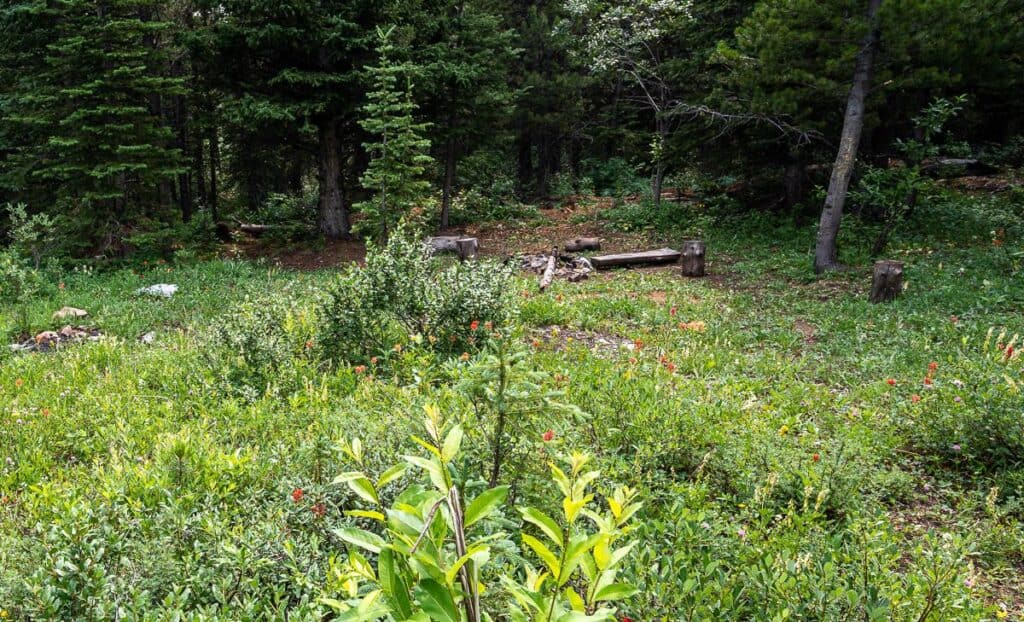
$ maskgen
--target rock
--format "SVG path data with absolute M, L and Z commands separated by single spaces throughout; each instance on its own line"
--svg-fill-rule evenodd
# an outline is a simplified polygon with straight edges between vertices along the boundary
M 81 318 L 88 316 L 88 312 L 82 309 L 66 306 L 53 313 L 52 319 Z
M 179 288 L 176 284 L 156 284 L 151 286 L 141 288 L 135 291 L 137 295 L 147 295 L 166 298 L 171 298 Z
M 140 342 L 147 345 L 150 345 L 154 343 L 156 339 L 156 332 L 151 331 L 142 335 L 139 339 Z
M 60 341 L 60 336 L 57 332 L 51 331 L 44 331 L 35 336 L 34 340 L 37 345 L 51 345 Z
M 65 339 L 70 339 L 78 335 L 80 331 L 78 331 L 70 325 L 67 325 L 60 330 L 59 333 L 60 336 Z

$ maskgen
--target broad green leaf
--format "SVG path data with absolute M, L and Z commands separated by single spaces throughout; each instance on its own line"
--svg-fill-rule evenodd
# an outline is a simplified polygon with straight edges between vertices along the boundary
M 626 598 L 634 594 L 638 591 L 634 586 L 622 583 L 613 583 L 600 589 L 595 597 L 595 602 L 619 600 Z
M 355 471 L 345 472 L 340 474 L 333 479 L 333 484 L 339 484 L 346 483 L 354 479 L 363 478 L 367 477 L 363 472 Z
M 459 452 L 463 438 L 463 431 L 460 425 L 456 425 L 448 433 L 444 441 L 441 453 L 441 458 L 443 463 L 447 463 L 454 459 Z
M 404 620 L 412 617 L 412 606 L 408 588 L 402 575 L 398 570 L 395 562 L 394 553 L 389 549 L 383 549 L 380 554 L 378 560 L 378 572 L 382 589 L 399 614 L 399 619 Z
M 379 489 L 396 480 L 404 474 L 406 470 L 406 464 L 398 463 L 383 473 L 378 479 L 376 486 Z
M 429 451 L 434 455 L 439 458 L 442 456 L 441 451 L 433 444 L 423 439 L 416 436 L 411 436 L 412 440 L 423 447 Z
M 486 564 L 490 556 L 489 549 L 487 546 L 474 549 L 470 549 L 466 554 L 459 558 L 445 574 L 446 581 L 449 586 L 453 585 L 460 569 L 471 560 L 475 563 L 478 568 Z
M 434 486 L 443 494 L 448 494 L 447 482 L 441 465 L 431 460 L 417 456 L 403 456 L 407 462 L 419 467 L 427 472 Z
M 383 522 L 385 519 L 385 515 L 378 511 L 358 510 L 349 510 L 344 513 L 347 516 L 362 518 L 367 518 Z
M 366 501 L 375 505 L 380 505 L 379 498 L 377 492 L 368 478 L 362 477 L 352 479 L 347 482 L 348 486 L 361 498 Z
M 353 527 L 345 526 L 334 529 L 333 533 L 343 540 L 349 543 L 374 553 L 380 553 L 380 551 L 388 546 L 387 542 L 377 535 L 373 533 Z
M 581 596 L 570 586 L 570 587 L 565 588 L 564 593 L 573 610 L 578 611 L 585 611 L 585 604 Z
M 443 585 L 431 579 L 424 579 L 417 585 L 417 597 L 423 609 L 430 617 L 433 622 L 461 622 L 461 618 L 450 593 Z
M 482 493 L 471 502 L 465 511 L 464 521 L 467 528 L 491 514 L 493 510 L 505 501 L 508 495 L 509 490 L 509 486 L 499 486 L 488 490 Z
M 552 576 L 557 577 L 561 568 L 558 558 L 550 551 L 547 546 L 534 537 L 527 534 L 522 534 L 522 541 L 526 544 L 534 551 L 551 571 Z
M 542 532 L 556 544 L 561 549 L 564 545 L 562 531 L 556 522 L 550 517 L 540 510 L 533 508 L 521 508 L 520 511 L 524 519 L 540 528 Z

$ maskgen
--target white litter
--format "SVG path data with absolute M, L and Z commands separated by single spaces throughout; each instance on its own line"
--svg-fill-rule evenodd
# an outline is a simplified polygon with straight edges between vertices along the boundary
M 156 284 L 151 286 L 141 288 L 136 291 L 136 294 L 143 295 L 158 296 L 156 297 L 171 298 L 179 288 L 176 284 Z

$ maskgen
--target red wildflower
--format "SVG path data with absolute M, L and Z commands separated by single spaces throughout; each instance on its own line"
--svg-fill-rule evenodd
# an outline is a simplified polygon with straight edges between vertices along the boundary
M 542 436 L 544 442 L 549 442 L 553 440 L 554 438 L 554 434 L 553 430 L 549 429 Z
M 295 488 L 291 494 L 292 499 L 295 504 L 302 500 L 304 493 L 303 488 Z
M 642 340 L 638 339 L 634 339 L 634 346 L 636 350 L 641 350 L 644 344 Z
M 928 386 L 931 386 L 932 384 L 932 379 L 929 377 L 925 377 L 924 380 L 924 384 Z
M 677 313 L 677 308 L 674 306 L 670 308 L 670 315 L 674 317 Z
M 375 357 L 371 357 L 370 361 L 371 365 L 377 365 L 378 361 L 378 357 L 374 356 Z
M 911 396 L 911 400 L 913 403 L 917 403 L 921 401 L 921 399 L 920 395 L 915 394 Z
M 470 324 L 470 330 L 475 331 L 477 330 L 479 326 L 479 322 L 477 320 L 473 320 Z
M 23 386 L 24 382 L 22 378 L 17 378 L 14 383 L 15 387 L 19 388 Z
M 359 365 L 354 368 L 354 372 L 357 374 L 361 375 L 365 373 L 366 371 L 366 366 L 362 365 Z
M 322 518 L 326 513 L 326 506 L 322 503 L 315 503 L 311 508 L 312 512 L 316 518 Z
M 58 289 L 60 290 L 64 290 L 65 288 L 65 283 L 61 282 L 60 284 L 59 282 Z
M 891 386 L 895 386 L 896 384 L 896 380 L 892 378 L 890 378 L 885 382 Z
M 555 298 L 557 302 L 561 302 L 565 299 L 564 298 L 562 294 L 558 294 Z
M 815 462 L 819 462 L 820 460 L 820 454 L 818 453 L 814 453 L 812 456 L 812 461 Z
M 933 361 L 929 363 L 928 368 L 930 372 L 934 372 L 937 370 L 938 364 L 938 363 Z
M 1008 346 L 1005 351 L 1005 359 L 1008 360 L 1013 356 L 1014 352 L 1014 347 L 1012 346 Z
M 46 408 L 43 408 L 41 412 L 42 416 L 47 417 L 49 417 L 51 413 L 50 409 Z
M 676 369 L 676 366 L 671 362 L 666 362 L 665 366 L 669 373 L 674 373 Z
M 531 342 L 532 347 L 537 348 L 539 348 L 541 344 L 539 340 L 535 339 Z
M 313 341 L 310 340 L 305 342 L 305 349 L 307 349 L 308 350 L 313 348 Z
M 468 352 L 464 352 L 459 356 L 460 360 L 464 362 L 469 360 L 470 358 L 470 354 L 469 356 Z
M 623 616 L 621 620 L 621 622 L 633 622 L 633 620 L 629 617 L 627 616 Z

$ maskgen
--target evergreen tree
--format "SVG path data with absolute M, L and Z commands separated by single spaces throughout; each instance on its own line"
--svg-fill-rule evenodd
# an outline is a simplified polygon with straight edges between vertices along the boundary
M 359 124 L 374 138 L 363 145 L 371 157 L 369 166 L 361 178 L 361 184 L 374 196 L 356 205 L 365 218 L 361 224 L 365 231 L 386 240 L 389 233 L 412 208 L 422 206 L 422 202 L 429 196 L 431 187 L 424 174 L 434 161 L 429 155 L 430 141 L 423 137 L 429 124 L 416 122 L 413 115 L 417 107 L 412 98 L 412 65 L 408 62 L 395 62 L 394 48 L 390 40 L 394 28 L 384 30 L 378 29 L 379 42 L 378 49 L 379 59 L 376 66 L 368 68 L 373 84 L 363 109 L 365 116 Z
M 162 118 L 162 100 L 183 93 L 182 80 L 162 75 L 166 50 L 157 46 L 160 35 L 172 25 L 157 18 L 160 3 L 153 0 L 69 0 L 59 3 L 39 1 L 10 6 L 2 11 L 5 36 L 1 44 L 5 61 L 3 115 L 5 135 L 14 139 L 3 165 L 4 184 L 37 209 L 51 205 L 63 215 L 71 217 L 77 231 L 91 243 L 118 234 L 120 227 L 147 217 L 161 217 L 159 206 L 170 198 L 167 188 L 184 169 L 182 153 L 173 146 L 173 134 Z
M 197 0 L 202 10 L 219 17 L 191 39 L 194 56 L 210 70 L 209 87 L 221 94 L 220 118 L 231 137 L 230 163 L 252 203 L 259 203 L 267 192 L 288 186 L 288 166 L 299 152 L 315 154 L 319 185 L 318 218 L 320 231 L 329 239 L 349 236 L 349 182 L 356 160 L 351 156 L 359 146 L 358 111 L 364 95 L 359 76 L 372 51 L 372 36 L 381 6 L 373 0 L 285 0 L 273 3 L 262 0 Z
M 510 74 L 518 52 L 515 48 L 515 32 L 504 26 L 494 0 L 426 0 L 421 2 L 410 2 L 405 8 L 403 26 L 395 34 L 409 41 L 410 54 L 425 88 L 418 91 L 423 113 L 432 120 L 429 135 L 441 165 L 441 229 L 448 228 L 450 207 L 456 184 L 458 163 L 462 156 L 476 150 L 497 148 L 518 93 L 510 84 Z

